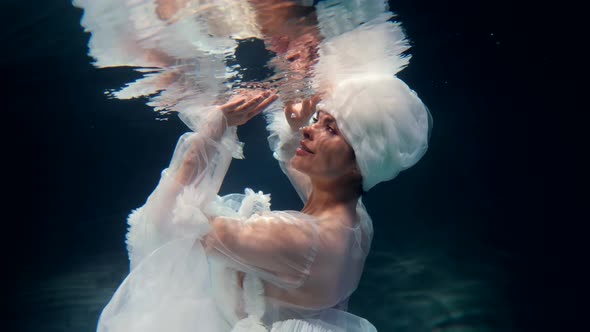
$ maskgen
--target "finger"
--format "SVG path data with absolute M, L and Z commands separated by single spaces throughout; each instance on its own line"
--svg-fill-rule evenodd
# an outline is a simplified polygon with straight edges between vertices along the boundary
M 226 103 L 226 104 L 219 106 L 221 110 L 226 111 L 226 110 L 234 108 L 244 103 L 246 99 L 242 97 L 234 101 Z
M 321 100 L 321 97 L 320 96 L 316 94 L 317 95 L 312 96 L 311 100 L 313 105 L 313 107 L 314 109 Z
M 293 109 L 293 101 L 287 101 L 286 103 L 285 101 L 284 112 L 285 114 L 290 115 L 292 113 Z
M 270 96 L 260 103 L 252 112 L 248 113 L 248 114 L 251 118 L 260 113 L 265 109 L 272 103 L 278 99 L 278 95 L 275 94 Z
M 255 97 L 243 104 L 239 106 L 234 110 L 237 112 L 241 112 L 245 110 L 247 110 L 255 106 L 263 100 L 263 96 L 262 94 Z
M 312 105 L 312 101 L 310 99 L 306 99 L 303 103 L 302 113 L 302 117 L 307 118 L 310 116 L 311 116 L 315 109 L 314 105 Z
M 269 92 L 269 95 L 265 100 L 261 102 L 257 108 L 265 109 L 267 107 L 279 98 L 278 94 L 270 94 Z
M 317 105 L 320 101 L 320 100 L 319 96 L 314 96 L 308 100 L 308 111 L 306 115 L 308 117 L 309 117 L 314 113 L 317 111 Z

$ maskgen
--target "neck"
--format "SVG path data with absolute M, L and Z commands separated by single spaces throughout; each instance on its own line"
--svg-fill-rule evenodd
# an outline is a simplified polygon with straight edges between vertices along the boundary
M 340 180 L 325 180 L 315 179 L 311 178 L 312 190 L 310 195 L 302 210 L 306 214 L 318 216 L 329 210 L 339 209 L 343 208 L 351 212 L 355 212 L 359 196 L 360 189 L 358 183 L 354 179 Z

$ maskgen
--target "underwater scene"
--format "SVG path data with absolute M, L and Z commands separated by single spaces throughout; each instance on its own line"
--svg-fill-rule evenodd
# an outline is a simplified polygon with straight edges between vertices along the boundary
M 531 204 L 520 201 L 530 189 L 525 166 L 516 165 L 529 138 L 519 132 L 517 122 L 529 118 L 532 111 L 518 98 L 544 84 L 532 67 L 551 67 L 554 56 L 525 49 L 539 37 L 526 41 L 510 5 L 490 1 L 254 0 L 45 0 L 27 1 L 6 0 L 2 2 L 1 64 L 5 77 L 5 122 L 9 130 L 5 163 L 10 192 L 7 207 L 17 214 L 6 219 L 6 251 L 14 278 L 8 293 L 15 297 L 8 312 L 9 330 L 63 332 L 161 330 L 99 324 L 100 315 L 130 272 L 129 214 L 144 205 L 164 176 L 162 170 L 176 168 L 177 140 L 186 132 L 205 132 L 216 105 L 229 105 L 237 98 L 253 98 L 267 90 L 268 105 L 256 109 L 234 130 L 229 154 L 234 157 L 219 185 L 218 195 L 260 191 L 273 199 L 260 198 L 273 211 L 309 211 L 320 187 L 319 165 L 331 165 L 339 158 L 321 159 L 319 133 L 302 129 L 303 140 L 296 156 L 319 160 L 307 170 L 304 162 L 293 166 L 310 176 L 311 187 L 302 186 L 290 173 L 273 140 L 273 118 L 292 108 L 291 121 L 301 114 L 290 106 L 319 95 L 318 115 L 303 125 L 312 127 L 329 113 L 354 152 L 362 177 L 362 204 L 371 219 L 362 225 L 364 270 L 330 309 L 363 324 L 288 328 L 261 314 L 259 326 L 240 325 L 226 331 L 513 332 L 542 330 L 542 295 L 536 290 L 541 281 L 531 279 L 534 219 L 527 211 Z M 296 287 L 269 277 L 260 273 L 264 287 Z M 121 312 L 113 322 L 128 314 L 123 304 L 110 305 Z M 387 115 L 390 108 L 408 109 L 408 113 Z M 314 280 L 313 263 L 308 271 L 303 280 Z M 356 279 L 350 272 L 340 272 L 337 277 Z M 219 331 L 196 325 L 194 331 Z M 246 306 L 244 316 L 254 316 Z

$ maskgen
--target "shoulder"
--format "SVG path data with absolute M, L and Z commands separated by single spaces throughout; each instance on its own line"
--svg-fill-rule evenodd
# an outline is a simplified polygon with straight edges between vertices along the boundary
M 335 213 L 325 218 L 319 219 L 319 237 L 323 247 L 328 250 L 337 253 L 345 253 L 354 237 L 354 232 L 358 225 L 358 218 L 357 218 L 346 213 Z

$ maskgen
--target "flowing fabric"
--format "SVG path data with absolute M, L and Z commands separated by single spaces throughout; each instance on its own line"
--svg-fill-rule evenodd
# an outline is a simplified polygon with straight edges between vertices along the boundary
M 349 297 L 358 285 L 370 243 L 371 232 L 363 226 L 371 223 L 366 213 L 362 214 L 363 222 L 353 225 L 334 219 L 321 219 L 295 211 L 270 211 L 270 195 L 246 189 L 244 194 L 233 194 L 220 197 L 217 193 L 231 161 L 233 152 L 241 148 L 234 131 L 228 130 L 219 140 L 207 135 L 215 130 L 204 127 L 200 132 L 184 134 L 180 139 L 169 167 L 163 171 L 160 182 L 145 204 L 130 215 L 127 239 L 131 271 L 102 313 L 98 327 L 99 332 L 130 331 L 339 331 L 375 331 L 368 321 L 344 311 Z M 182 184 L 177 178 L 179 166 L 186 157 L 195 158 L 199 165 L 190 183 Z M 221 116 L 209 120 L 208 125 L 215 128 L 224 120 Z
M 242 158 L 242 145 L 236 135 L 236 128 L 229 128 L 221 135 L 216 135 L 224 120 L 215 105 L 226 99 L 239 79 L 236 66 L 227 66 L 235 53 L 238 39 L 260 38 L 277 56 L 270 62 L 283 102 L 321 92 L 323 83 L 312 86 L 313 67 L 318 63 L 317 50 L 362 24 L 386 15 L 387 3 L 381 0 L 320 1 L 315 10 L 285 12 L 286 22 L 279 21 L 278 27 L 287 26 L 290 31 L 268 29 L 278 20 L 260 14 L 276 0 L 176 0 L 167 2 L 176 9 L 169 16 L 158 0 L 73 0 L 74 5 L 84 9 L 83 26 L 90 33 L 89 52 L 98 67 L 129 66 L 142 73 L 144 77 L 111 94 L 120 99 L 149 96 L 148 105 L 161 112 L 176 112 L 192 131 L 180 138 L 168 168 L 162 171 L 160 182 L 143 206 L 133 211 L 128 218 L 127 246 L 131 270 L 102 313 L 97 328 L 98 332 L 141 331 L 324 332 L 331 331 L 367 332 L 376 330 L 367 320 L 346 312 L 349 298 L 358 286 L 373 234 L 372 222 L 360 199 L 357 208 L 358 220 L 352 224 L 336 218 L 319 218 L 295 211 L 271 211 L 270 196 L 247 188 L 243 194 L 217 195 L 232 158 Z M 267 112 L 269 141 L 275 157 L 305 203 L 311 190 L 309 178 L 291 167 L 289 161 L 302 137 L 285 122 L 282 103 L 276 102 Z M 179 179 L 179 170 L 186 159 L 193 160 L 195 167 L 188 183 Z M 307 13 L 302 21 L 290 14 Z M 308 8 L 313 2 L 306 0 L 297 3 Z M 355 63 L 338 63 L 354 70 Z M 371 48 L 360 43 L 349 47 Z

